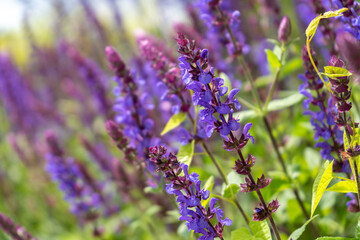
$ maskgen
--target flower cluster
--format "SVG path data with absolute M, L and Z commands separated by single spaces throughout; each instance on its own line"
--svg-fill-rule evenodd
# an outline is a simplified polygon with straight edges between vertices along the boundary
M 173 194 L 177 196 L 177 201 L 179 204 L 179 211 L 181 215 L 180 220 L 185 220 L 188 229 L 203 235 L 198 238 L 203 240 L 207 239 L 210 240 L 217 237 L 223 240 L 223 229 L 225 225 L 229 226 L 233 222 L 228 218 L 223 219 L 223 210 L 219 207 L 215 207 L 216 199 L 214 198 L 210 199 L 209 207 L 205 208 L 201 203 L 201 200 L 205 200 L 209 198 L 210 192 L 207 190 L 201 188 L 201 182 L 198 174 L 194 173 L 189 174 L 187 165 L 179 162 L 175 154 L 171 153 L 166 156 L 167 149 L 162 146 L 149 148 L 150 155 L 149 153 L 150 160 L 157 166 L 157 171 L 162 172 L 165 179 L 170 183 L 166 185 L 166 190 L 169 194 Z M 217 223 L 215 225 L 209 220 L 215 217 L 216 214 Z
M 106 205 L 105 201 L 101 193 L 101 189 L 88 173 L 83 165 L 72 158 L 65 158 L 64 153 L 59 144 L 53 132 L 46 132 L 46 141 L 50 152 L 46 156 L 47 162 L 46 171 L 51 174 L 53 181 L 58 183 L 60 190 L 64 192 L 66 201 L 70 203 L 72 212 L 78 217 L 80 221 L 90 221 L 95 220 L 98 216 L 97 210 Z
M 322 19 L 322 21 L 320 21 L 319 28 L 321 32 L 322 36 L 322 39 L 330 50 L 330 54 L 335 55 L 337 54 L 337 50 L 334 43 L 336 37 L 336 33 L 335 33 L 333 24 L 331 20 L 332 19 Z M 322 14 L 327 11 L 326 6 L 324 6 L 324 1 L 318 0 L 311 0 L 311 2 L 314 12 L 317 16 L 318 15 Z
M 140 96 L 137 91 L 138 87 L 134 78 L 119 55 L 114 48 L 108 46 L 105 50 L 110 67 L 115 72 L 115 80 L 119 86 L 114 89 L 114 92 L 117 98 L 113 109 L 119 113 L 116 117 L 116 122 L 125 126 L 124 131 L 125 135 L 131 140 L 131 145 L 136 148 L 140 156 L 146 159 L 148 148 L 153 140 L 152 131 L 154 124 L 153 120 L 148 117 L 147 110 L 152 107 L 147 104 L 147 96 L 145 95 Z
M 348 11 L 344 12 L 342 16 L 339 17 L 341 21 L 345 24 L 345 30 L 349 32 L 359 40 L 360 40 L 360 16 L 358 15 L 360 11 L 360 5 L 357 1 L 351 0 L 334 0 L 335 6 L 339 8 L 343 8 L 345 7 L 349 9 Z
M 209 34 L 218 37 L 217 41 L 221 43 L 226 45 L 229 55 L 233 56 L 245 53 L 248 53 L 250 49 L 248 45 L 245 44 L 245 38 L 244 34 L 240 30 L 240 12 L 237 10 L 233 11 L 229 10 L 227 6 L 221 1 L 216 0 L 212 1 L 199 0 L 195 6 L 200 10 L 201 14 L 201 18 L 203 19 L 209 30 Z
M 10 57 L 4 54 L 0 55 L 0 95 L 3 102 L 8 113 L 9 118 L 15 131 L 21 131 L 27 134 L 28 137 L 33 136 L 37 129 L 37 127 L 42 124 L 38 121 L 42 120 L 34 110 L 35 104 L 33 95 L 31 90 L 23 77 L 13 63 Z
M 356 195 L 357 194 L 351 193 L 347 193 L 346 196 L 351 198 L 351 200 L 347 202 L 347 208 L 349 212 L 355 213 L 360 212 L 360 208 L 357 202 Z
M 107 118 L 112 118 L 112 114 L 111 107 L 110 103 L 106 96 L 107 88 L 105 84 L 106 79 L 106 75 L 102 71 L 100 67 L 92 60 L 81 55 L 79 51 L 74 47 L 67 43 L 62 42 L 60 46 L 61 50 L 65 51 L 67 55 L 77 67 L 81 76 L 84 80 L 88 87 L 90 91 L 92 96 L 94 96 L 95 103 L 99 112 L 103 114 Z
M 124 134 L 123 130 L 120 128 L 118 124 L 111 120 L 106 121 L 106 128 L 109 135 L 115 143 L 118 149 L 122 151 L 124 154 L 124 159 L 128 162 L 133 163 L 136 161 L 138 153 L 137 153 L 136 149 L 130 146 L 128 140 Z
M 311 123 L 314 128 L 314 137 L 317 142 L 315 146 L 321 148 L 320 153 L 324 159 L 333 160 L 335 159 L 331 152 L 337 153 L 337 160 L 335 169 L 340 170 L 342 169 L 342 161 L 339 154 L 342 147 L 343 135 L 341 130 L 335 123 L 333 115 L 337 113 L 337 111 L 334 100 L 330 97 L 327 101 L 328 96 L 325 91 L 322 91 L 323 85 L 322 81 L 319 78 L 310 60 L 306 47 L 304 47 L 302 55 L 304 66 L 306 71 L 304 75 L 300 75 L 300 79 L 304 82 L 299 86 L 299 90 L 306 98 L 303 103 L 305 110 L 304 114 L 311 116 Z M 310 105 L 317 107 L 313 110 L 310 110 Z M 317 60 L 313 57 L 315 65 L 318 66 Z M 313 50 L 311 55 L 314 56 Z M 331 138 L 332 144 L 329 142 Z M 322 142 L 320 139 L 321 136 Z
M 32 236 L 25 228 L 13 222 L 13 220 L 2 213 L 0 211 L 0 229 L 1 229 L 15 240 L 37 240 L 37 238 L 33 237 Z
M 267 208 L 264 207 L 262 203 L 259 203 L 259 207 L 255 208 L 254 211 L 253 217 L 253 221 L 261 221 L 265 220 L 268 216 L 270 214 L 274 213 L 279 207 L 279 203 L 277 199 L 274 200 L 268 204 Z
M 254 141 L 253 137 L 248 133 L 252 123 L 245 125 L 241 136 L 236 143 L 227 137 L 231 131 L 237 131 L 241 128 L 239 121 L 233 117 L 233 112 L 240 109 L 241 105 L 235 97 L 235 95 L 241 90 L 237 89 L 232 89 L 228 94 L 228 88 L 224 84 L 224 80 L 220 78 L 215 78 L 214 73 L 214 69 L 209 67 L 208 60 L 208 49 L 196 49 L 195 42 L 187 39 L 183 34 L 179 34 L 177 40 L 179 48 L 178 52 L 182 55 L 179 59 L 180 63 L 179 65 L 182 72 L 182 77 L 187 89 L 193 90 L 193 103 L 204 108 L 199 111 L 199 119 L 207 124 L 206 131 L 207 136 L 210 137 L 214 130 L 220 133 L 220 134 L 224 139 L 225 149 L 230 150 L 237 148 L 241 148 L 245 146 L 249 139 Z M 217 112 L 219 115 L 219 120 L 214 116 Z M 222 101 L 223 97 L 227 97 L 225 101 Z M 227 120 L 224 116 L 228 114 Z
M 351 110 L 352 104 L 349 100 L 351 95 L 351 91 L 349 87 L 350 76 L 343 76 L 345 77 L 328 78 L 331 85 L 332 95 L 334 101 L 336 105 L 338 111 L 335 115 L 335 123 L 340 127 L 344 126 L 349 128 L 349 131 L 351 131 L 351 123 L 349 127 L 348 125 L 349 119 L 346 118 L 346 113 Z M 340 59 L 333 55 L 329 62 L 329 65 L 340 68 L 344 68 L 345 66 L 344 62 Z
M 184 98 L 185 92 L 185 87 L 183 82 L 179 81 L 179 77 L 180 72 L 179 68 L 177 68 L 175 63 L 165 55 L 163 50 L 158 47 L 150 37 L 144 36 L 138 39 L 139 47 L 142 55 L 145 59 L 151 63 L 152 68 L 156 71 L 159 78 L 166 87 L 165 91 L 162 95 L 162 99 L 169 99 L 173 103 L 172 105 L 173 113 L 184 112 L 188 112 L 190 108 L 190 104 L 188 99 Z
M 247 123 L 243 128 L 239 138 L 235 137 L 234 132 L 240 130 L 240 124 L 238 119 L 233 118 L 233 112 L 240 109 L 241 105 L 234 96 L 241 90 L 237 89 L 231 89 L 227 97 L 228 88 L 223 85 L 223 79 L 214 77 L 214 69 L 209 66 L 207 58 L 209 53 L 207 49 L 200 50 L 195 47 L 195 42 L 188 39 L 182 34 L 179 34 L 177 41 L 179 47 L 178 52 L 182 55 L 179 59 L 180 63 L 179 65 L 182 71 L 182 76 L 187 88 L 193 90 L 193 100 L 194 104 L 199 105 L 204 108 L 199 111 L 199 118 L 207 124 L 207 132 L 209 137 L 215 129 L 223 137 L 224 149 L 237 152 L 241 160 L 237 160 L 234 169 L 240 174 L 247 176 L 245 183 L 240 185 L 241 191 L 246 192 L 256 191 L 262 201 L 263 199 L 260 190 L 268 185 L 272 181 L 263 175 L 256 182 L 251 174 L 251 168 L 255 162 L 255 157 L 249 155 L 247 160 L 245 160 L 240 150 L 248 143 L 249 139 L 254 143 L 254 138 L 250 135 L 249 131 L 252 125 L 251 123 Z M 268 210 L 267 205 L 265 207 L 265 217 L 271 217 L 272 212 Z M 254 216 L 255 220 L 259 218 Z M 220 120 L 215 117 L 217 115 Z M 224 97 L 227 100 L 223 101 Z M 225 117 L 227 114 L 227 120 Z

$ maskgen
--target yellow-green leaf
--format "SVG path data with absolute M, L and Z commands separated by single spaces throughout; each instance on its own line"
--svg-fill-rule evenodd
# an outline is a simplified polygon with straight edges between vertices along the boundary
M 343 8 L 336 11 L 330 11 L 326 12 L 323 14 L 318 16 L 311 21 L 307 28 L 305 32 L 306 33 L 306 37 L 309 38 L 315 34 L 316 30 L 321 19 L 322 19 L 339 16 L 344 12 L 348 10 L 347 8 Z
M 268 62 L 272 69 L 275 69 L 281 66 L 281 64 L 278 58 L 275 54 L 274 52 L 269 49 L 265 49 L 265 50 L 267 57 Z
M 239 184 L 235 184 L 233 183 L 226 186 L 226 188 L 224 190 L 223 196 L 226 198 L 233 199 L 238 191 L 240 190 L 240 188 Z
M 341 181 L 335 184 L 326 190 L 327 191 L 331 191 L 335 192 L 346 193 L 350 192 L 357 193 L 357 189 L 356 182 L 353 180 L 348 180 L 346 181 Z
M 321 168 L 314 182 L 312 192 L 312 201 L 311 212 L 311 216 L 312 218 L 314 212 L 320 201 L 328 185 L 332 179 L 333 178 L 332 173 L 333 162 L 327 161 L 326 161 Z
M 185 145 L 181 146 L 180 147 L 177 155 L 178 157 L 178 161 L 187 165 L 190 167 L 191 162 L 193 158 L 194 152 L 195 139 L 189 143 Z
M 179 113 L 174 115 L 169 119 L 169 120 L 161 133 L 161 135 L 163 135 L 167 133 L 180 125 L 186 118 L 186 114 L 182 112 Z
M 325 73 L 321 73 L 324 75 L 331 78 L 341 77 L 345 77 L 353 75 L 347 69 L 339 67 L 331 66 L 326 66 L 324 67 Z
M 272 240 L 270 229 L 267 223 L 267 221 L 251 221 L 249 225 L 254 235 L 255 239 L 270 240 Z
M 314 219 L 319 215 L 315 215 L 315 216 L 311 218 L 306 222 L 299 228 L 294 231 L 289 237 L 288 240 L 297 240 L 302 235 L 305 230 L 306 226 Z
M 231 232 L 231 240 L 241 240 L 245 239 L 248 240 L 255 240 L 255 237 L 252 235 L 247 227 L 243 227 L 238 229 L 237 229 Z

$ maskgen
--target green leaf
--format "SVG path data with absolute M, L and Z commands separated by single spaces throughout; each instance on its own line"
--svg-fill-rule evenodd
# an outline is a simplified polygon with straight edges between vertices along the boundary
M 332 17 L 339 16 L 344 12 L 348 10 L 347 8 L 343 8 L 336 11 L 330 11 L 326 12 L 323 14 L 318 16 L 311 21 L 307 28 L 305 32 L 306 33 L 306 37 L 309 38 L 315 34 L 316 30 L 321 19 L 329 18 Z
M 358 239 L 360 239 L 360 220 L 359 218 L 357 225 L 355 229 L 355 237 Z
M 302 69 L 302 67 L 303 61 L 301 57 L 296 57 L 298 58 L 294 58 L 288 61 L 281 67 L 281 71 L 279 75 L 279 79 L 283 79 L 283 78 L 292 74 Z
M 303 95 L 299 93 L 295 93 L 295 94 L 289 96 L 281 99 L 271 100 L 268 106 L 268 111 L 275 111 L 287 108 L 296 104 L 303 100 L 304 96 Z
M 265 50 L 267 57 L 268 62 L 272 69 L 275 69 L 281 66 L 281 64 L 278 58 L 275 54 L 274 52 L 269 49 L 265 49 Z
M 357 189 L 356 182 L 353 180 L 349 180 L 347 181 L 341 181 L 337 183 L 330 187 L 331 188 L 326 189 L 326 191 L 331 191 L 335 192 L 346 193 L 350 192 L 357 193 Z
M 226 198 L 233 199 L 238 191 L 240 190 L 240 188 L 239 184 L 236 184 L 232 183 L 234 184 L 229 184 L 224 190 L 223 196 Z
M 190 167 L 192 159 L 193 159 L 194 151 L 195 140 L 194 140 L 189 143 L 185 145 L 180 146 L 177 156 L 178 157 L 178 161 L 187 165 Z
M 325 73 L 321 73 L 324 75 L 330 78 L 345 77 L 353 75 L 347 69 L 339 67 L 331 66 L 325 66 L 324 69 Z
M 256 111 L 252 110 L 247 110 L 243 111 L 240 111 L 233 114 L 234 117 L 238 119 L 240 119 L 240 121 L 244 121 L 248 119 L 257 117 L 258 115 L 258 113 Z
M 328 185 L 332 179 L 333 178 L 332 173 L 333 162 L 327 161 L 326 161 L 321 168 L 314 182 L 312 192 L 312 201 L 311 212 L 311 216 L 312 218 L 314 212 L 320 201 Z
M 302 235 L 305 230 L 306 226 L 314 219 L 319 215 L 315 215 L 306 222 L 299 228 L 294 231 L 289 237 L 288 240 L 296 240 Z
M 267 111 L 269 112 L 274 111 L 281 110 L 292 106 L 295 105 L 303 100 L 304 96 L 299 93 L 295 93 L 287 97 L 270 101 Z M 247 110 L 243 111 L 240 111 L 233 114 L 235 118 L 241 119 L 240 120 L 240 121 L 244 121 L 251 118 L 256 118 L 254 117 L 260 116 L 259 112 L 252 110 Z
M 210 192 L 211 195 L 211 192 L 214 185 L 214 177 L 212 176 L 211 175 L 205 183 L 203 187 L 205 190 L 209 190 Z M 203 206 L 207 206 L 208 202 L 210 201 L 210 197 L 205 200 L 202 199 L 201 201 L 201 205 Z
M 248 228 L 244 227 L 237 229 L 231 232 L 231 240 L 245 240 L 243 239 L 250 240 L 255 240 L 255 238 L 250 232 Z
M 272 240 L 270 229 L 267 223 L 267 221 L 251 221 L 249 225 L 256 239 L 268 240 Z
M 180 125 L 184 120 L 185 122 L 186 117 L 186 113 L 180 112 L 180 113 L 173 115 L 169 120 L 161 133 L 161 135 L 163 135 L 174 129 Z
M 250 232 L 248 228 L 244 227 L 238 229 L 231 232 L 231 240 L 271 240 L 271 234 L 270 229 L 266 221 L 251 221 L 249 225 L 252 232 L 253 233 Z

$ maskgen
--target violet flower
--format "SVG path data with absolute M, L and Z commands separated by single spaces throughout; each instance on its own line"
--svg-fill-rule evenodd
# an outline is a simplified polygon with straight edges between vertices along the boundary
M 268 185 L 272 181 L 263 175 L 255 182 L 251 172 L 251 167 L 254 165 L 255 157 L 249 155 L 247 160 L 244 159 L 241 150 L 251 140 L 254 144 L 254 138 L 248 133 L 253 123 L 247 123 L 242 129 L 238 119 L 233 118 L 233 112 L 240 109 L 241 105 L 234 96 L 241 90 L 237 89 L 231 89 L 227 97 L 226 95 L 229 89 L 223 85 L 224 79 L 214 77 L 214 70 L 208 63 L 208 49 L 201 50 L 196 48 L 195 42 L 185 38 L 184 34 L 178 33 L 177 43 L 179 47 L 178 52 L 182 55 L 179 59 L 180 63 L 179 65 L 182 71 L 182 77 L 187 89 L 193 90 L 193 103 L 202 107 L 199 113 L 199 119 L 205 123 L 208 136 L 211 136 L 212 132 L 216 131 L 222 136 L 224 144 L 224 149 L 237 152 L 240 158 L 237 162 L 234 169 L 240 174 L 247 176 L 245 183 L 240 185 L 242 192 L 248 192 L 255 191 L 263 203 L 266 217 L 272 218 L 271 216 L 272 212 L 268 210 L 268 206 L 264 201 L 262 196 L 260 190 Z M 241 129 L 239 138 L 234 136 L 235 132 Z M 275 225 L 273 225 L 274 231 L 278 233 Z
M 344 164 L 340 155 L 340 150 L 343 144 L 343 131 L 335 124 L 334 117 L 338 112 L 333 98 L 329 97 L 325 91 L 322 91 L 323 85 L 310 61 L 306 47 L 304 46 L 302 55 L 304 63 L 304 67 L 306 71 L 304 75 L 299 76 L 303 83 L 299 88 L 300 93 L 304 95 L 306 98 L 303 103 L 303 107 L 305 108 L 304 114 L 311 116 L 311 123 L 314 128 L 314 137 L 317 142 L 315 146 L 320 148 L 320 154 L 325 159 L 332 160 L 336 160 L 334 169 L 337 171 L 342 171 Z M 314 57 L 314 52 L 311 53 L 317 66 L 317 61 Z M 337 155 L 337 159 L 332 155 L 333 151 Z M 311 111 L 310 106 L 314 106 Z
M 200 233 L 202 235 L 197 239 L 204 240 L 211 240 L 217 237 L 223 240 L 223 229 L 225 225 L 230 226 L 233 222 L 228 218 L 223 219 L 223 210 L 219 207 L 214 207 L 217 200 L 214 198 L 210 199 L 209 206 L 207 209 L 201 204 L 201 200 L 205 200 L 209 198 L 210 192 L 207 190 L 201 188 L 201 182 L 199 179 L 199 175 L 194 172 L 190 174 L 188 172 L 188 165 L 178 162 L 176 155 L 172 153 L 166 155 L 167 149 L 162 146 L 149 148 L 149 153 L 150 161 L 154 163 L 157 167 L 157 171 L 162 172 L 166 181 L 171 182 L 166 185 L 166 191 L 170 194 L 176 195 L 177 201 L 179 204 L 179 211 L 181 215 L 179 220 L 185 221 L 189 231 L 192 230 L 196 233 Z M 215 225 L 209 220 L 216 216 L 216 221 L 217 220 Z M 179 175 L 183 172 L 183 176 Z
M 356 195 L 357 194 L 351 193 L 347 193 L 346 196 L 351 198 L 351 200 L 347 202 L 347 208 L 349 212 L 355 213 L 360 212 L 360 208 L 357 202 Z
M 71 211 L 78 217 L 81 222 L 92 221 L 98 217 L 98 211 L 103 208 L 108 215 L 115 209 L 110 206 L 102 195 L 100 187 L 91 177 L 86 170 L 84 165 L 83 165 L 72 158 L 66 158 L 55 136 L 52 132 L 46 132 L 46 141 L 48 145 L 49 152 L 46 156 L 47 161 L 46 170 L 51 176 L 53 181 L 58 183 L 60 189 L 65 195 L 65 199 L 70 205 Z
M 88 87 L 97 107 L 97 110 L 103 114 L 107 118 L 112 118 L 111 104 L 107 98 L 106 94 L 107 90 L 107 87 L 105 83 L 107 77 L 103 71 L 100 68 L 94 61 L 81 55 L 79 51 L 74 47 L 69 44 L 62 42 L 61 47 L 66 53 L 70 59 L 74 62 L 78 69 L 80 75 L 84 80 Z
M 164 50 L 158 47 L 150 37 L 141 36 L 138 40 L 138 44 L 142 55 L 145 59 L 151 63 L 151 66 L 157 73 L 158 78 L 166 85 L 167 90 L 162 95 L 162 99 L 170 99 L 173 103 L 173 112 L 178 113 L 179 111 L 184 112 L 188 112 L 190 108 L 190 100 L 184 97 L 186 93 L 184 83 L 178 79 L 178 75 L 180 75 L 180 71 L 177 67 L 175 63 L 164 54 Z
M 333 0 L 337 8 L 343 8 L 345 7 L 349 9 L 349 10 L 343 13 L 342 16 L 338 17 L 345 25 L 345 30 L 351 33 L 358 40 L 360 40 L 360 15 L 359 17 L 360 9 L 360 5 L 357 1 L 349 0 L 351 1 L 345 0 Z
M 40 122 L 41 118 L 33 108 L 34 98 L 30 89 L 28 85 L 23 77 L 12 61 L 10 57 L 4 54 L 0 54 L 0 98 L 8 114 L 9 119 L 11 123 L 12 129 L 16 132 L 21 132 L 25 133 L 29 137 L 35 136 L 38 126 L 42 125 Z
M 119 55 L 114 48 L 108 46 L 105 51 L 111 68 L 115 74 L 115 80 L 118 86 L 114 88 L 114 93 L 117 97 L 113 109 L 118 113 L 115 118 L 116 122 L 125 126 L 124 131 L 125 135 L 129 138 L 131 145 L 137 149 L 140 157 L 146 159 L 148 148 L 152 143 L 157 141 L 157 139 L 153 137 L 152 131 L 154 124 L 153 120 L 148 115 L 147 110 L 152 107 L 147 104 L 147 95 L 139 95 L 138 90 L 138 85 L 134 78 Z
M 227 86 L 223 86 L 224 82 L 223 79 L 214 77 L 213 69 L 208 69 L 208 61 L 207 57 L 208 53 L 207 49 L 200 50 L 195 48 L 195 42 L 187 40 L 181 33 L 177 40 L 179 47 L 178 52 L 182 55 L 179 59 L 180 63 L 179 66 L 182 72 L 182 77 L 187 89 L 193 90 L 193 103 L 204 108 L 199 113 L 199 119 L 207 124 L 206 133 L 209 138 L 212 135 L 213 131 L 218 131 L 223 138 L 227 150 L 233 149 L 232 143 L 227 137 L 230 133 L 230 131 L 236 131 L 240 129 L 240 124 L 238 120 L 233 117 L 233 112 L 240 109 L 241 105 L 235 97 L 235 95 L 241 90 L 237 89 L 234 89 L 230 91 L 225 101 L 221 99 L 227 94 L 228 90 Z M 248 131 L 251 125 L 246 125 L 241 144 L 243 144 L 251 138 L 253 140 L 249 134 L 248 136 Z M 213 115 L 218 112 L 220 120 L 216 119 Z M 224 115 L 228 114 L 228 118 L 226 121 Z M 212 83 L 210 87 L 210 82 Z
M 15 223 L 12 219 L 0 212 L 0 228 L 12 238 L 15 240 L 37 240 L 37 238 L 33 237 L 32 236 L 25 228 Z
M 234 55 L 245 54 L 250 51 L 250 47 L 245 44 L 245 38 L 244 34 L 240 31 L 240 12 L 237 10 L 231 10 L 227 8 L 226 4 L 221 1 L 216 0 L 212 1 L 203 0 L 199 0 L 195 6 L 200 10 L 201 14 L 201 18 L 203 19 L 209 30 L 209 35 L 213 35 L 217 37 L 217 42 L 221 43 L 225 45 L 228 51 L 229 55 L 233 56 Z M 232 32 L 232 36 L 227 32 L 227 28 L 230 28 Z M 235 44 L 238 46 L 233 46 Z M 234 40 L 236 43 L 233 43 Z

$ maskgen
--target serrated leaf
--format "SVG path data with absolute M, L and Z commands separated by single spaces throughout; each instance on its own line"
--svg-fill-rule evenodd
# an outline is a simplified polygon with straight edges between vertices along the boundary
M 304 97 L 303 95 L 299 93 L 296 93 L 292 95 L 281 99 L 271 100 L 268 106 L 268 111 L 275 111 L 287 108 L 288 107 L 292 106 L 302 101 Z
M 321 74 L 330 78 L 345 77 L 353 75 L 347 69 L 339 67 L 331 66 L 325 66 L 324 69 L 325 72 Z
M 250 227 L 256 239 L 268 240 L 272 240 L 271 233 L 270 229 L 267 223 L 267 221 L 251 221 L 249 224 Z
M 211 192 L 214 185 L 214 177 L 212 176 L 210 176 L 205 183 L 203 187 L 205 190 L 209 190 L 210 191 L 210 195 L 211 195 Z M 204 200 L 202 198 L 201 203 L 202 206 L 207 206 L 208 202 L 210 201 L 210 197 L 208 199 Z
M 319 172 L 314 182 L 312 192 L 312 199 L 311 212 L 311 216 L 312 218 L 314 212 L 320 201 L 328 185 L 332 179 L 333 178 L 332 173 L 333 162 L 327 161 L 325 161 L 325 162 L 319 171 Z
M 274 52 L 269 49 L 265 49 L 265 50 L 267 57 L 268 62 L 272 69 L 275 69 L 281 66 L 281 64 L 278 58 L 275 54 Z
M 229 185 L 225 187 L 223 195 L 226 198 L 233 199 L 238 191 L 240 190 L 240 188 L 239 184 L 229 184 Z
M 162 132 L 161 131 L 161 135 L 163 135 L 174 129 L 180 125 L 184 120 L 185 122 L 186 117 L 186 113 L 180 112 L 180 113 L 173 115 L 169 120 L 165 126 Z
M 341 181 L 337 183 L 330 187 L 331 188 L 326 189 L 326 191 L 331 191 L 335 192 L 346 193 L 350 192 L 357 193 L 357 189 L 356 182 L 353 180 L 349 180 L 347 181 Z
M 296 240 L 302 235 L 305 230 L 306 226 L 314 219 L 319 215 L 316 215 L 314 216 L 304 223 L 301 227 L 297 229 L 289 236 L 288 240 Z
M 339 16 L 344 12 L 348 10 L 347 8 L 343 8 L 336 11 L 331 11 L 325 12 L 325 13 L 318 16 L 311 21 L 307 28 L 305 32 L 306 33 L 306 37 L 309 38 L 315 34 L 316 30 L 321 19 L 322 19 Z
M 248 228 L 244 227 L 237 229 L 231 232 L 231 240 L 245 240 L 243 239 L 250 240 L 255 240 L 255 238 L 250 232 Z
M 194 152 L 194 150 L 195 140 L 192 140 L 191 142 L 185 145 L 180 146 L 177 156 L 179 162 L 183 163 L 189 166 L 190 167 L 193 158 Z

